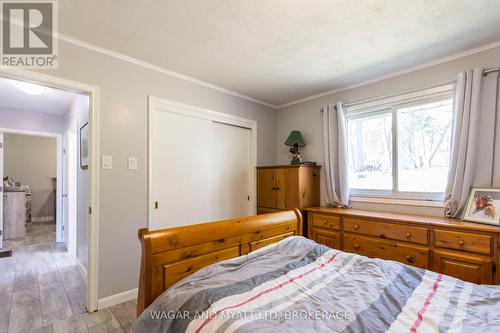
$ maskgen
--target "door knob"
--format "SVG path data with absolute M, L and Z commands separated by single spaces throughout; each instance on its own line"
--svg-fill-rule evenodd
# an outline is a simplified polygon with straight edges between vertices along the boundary
M 405 257 L 408 262 L 413 263 L 414 263 L 415 259 L 409 255 L 408 255 Z

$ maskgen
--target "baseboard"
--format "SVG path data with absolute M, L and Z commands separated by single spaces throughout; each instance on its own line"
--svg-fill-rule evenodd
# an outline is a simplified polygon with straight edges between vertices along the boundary
M 100 299 L 98 299 L 98 310 L 101 310 L 112 306 L 118 304 L 134 299 L 138 297 L 138 288 L 135 288 L 130 290 L 107 297 Z
M 53 216 L 42 216 L 38 217 L 33 217 L 31 218 L 31 222 L 37 223 L 40 222 L 53 222 L 55 221 L 55 217 Z

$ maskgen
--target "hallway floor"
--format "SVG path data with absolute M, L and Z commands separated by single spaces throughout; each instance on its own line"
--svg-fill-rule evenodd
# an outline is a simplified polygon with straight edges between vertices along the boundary
M 103 332 L 124 332 L 129 329 L 135 318 L 136 301 L 130 301 L 90 314 L 85 311 L 85 300 L 86 286 L 85 279 L 76 264 L 63 247 L 55 242 L 55 223 L 33 223 L 27 226 L 25 239 L 4 241 L 4 246 L 13 249 L 13 257 L 0 258 L 0 332 Z

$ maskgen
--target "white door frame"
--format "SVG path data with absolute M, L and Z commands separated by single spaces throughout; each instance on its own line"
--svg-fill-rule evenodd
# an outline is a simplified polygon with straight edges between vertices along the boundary
M 5 128 L 0 128 L 0 132 L 5 133 L 27 135 L 32 136 L 56 138 L 56 175 L 57 179 L 56 190 L 56 205 L 55 209 L 56 221 L 56 242 L 60 242 L 62 239 L 62 176 L 63 161 L 62 150 L 62 134 L 57 133 L 53 133 L 33 131 L 23 130 L 12 128 Z
M 0 131 L 0 177 L 2 180 L 2 184 L 0 184 L 0 186 L 2 189 L 0 192 L 1 197 L 0 198 L 0 249 L 4 248 L 3 247 L 4 228 L 3 227 L 4 223 L 3 222 L 3 209 L 4 209 L 3 205 L 4 197 L 3 199 L 4 192 L 5 190 L 3 185 L 4 163 L 4 137 L 3 132 Z
M 64 161 L 63 164 L 63 172 L 66 178 L 62 180 L 67 182 L 67 193 L 72 194 L 64 200 L 63 198 L 63 216 L 67 219 L 65 224 L 66 228 L 63 233 L 66 237 L 67 250 L 75 259 L 77 256 L 77 218 L 76 210 L 78 193 L 76 185 L 77 168 L 79 168 L 77 155 L 78 153 L 77 143 L 78 131 L 77 120 L 73 119 L 66 129 L 63 135 L 64 149 L 63 157 L 67 165 L 66 168 L 66 173 L 64 173 Z M 70 154 L 72 154 L 73 158 L 70 162 L 69 158 Z M 73 142 L 69 141 L 71 135 Z M 72 219 L 72 225 L 68 222 Z M 65 190 L 63 186 L 63 193 Z
M 251 149 L 249 177 L 250 200 L 250 204 L 253 210 L 252 214 L 256 213 L 256 174 L 257 148 L 257 121 L 245 118 L 198 107 L 148 95 L 148 227 L 151 228 L 154 207 L 153 188 L 153 159 L 152 152 L 153 150 L 152 127 L 154 120 L 152 116 L 153 110 L 162 109 L 166 111 L 194 117 L 247 128 L 251 129 Z
M 93 312 L 97 310 L 98 289 L 98 241 L 99 219 L 99 89 L 98 87 L 58 77 L 20 69 L 12 69 L 0 68 L 0 76 L 11 79 L 24 81 L 78 93 L 88 95 L 90 100 L 89 107 L 89 191 L 88 240 L 88 254 L 87 287 L 86 304 L 88 312 Z

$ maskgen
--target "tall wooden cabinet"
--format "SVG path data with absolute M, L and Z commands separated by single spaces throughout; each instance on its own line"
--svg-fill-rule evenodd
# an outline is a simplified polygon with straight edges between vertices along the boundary
M 287 210 L 295 208 L 303 209 L 304 208 L 319 205 L 320 201 L 320 166 L 292 165 L 286 165 L 284 166 L 273 166 L 257 167 L 257 210 L 258 214 L 267 213 L 279 210 Z

